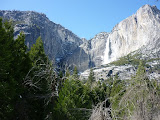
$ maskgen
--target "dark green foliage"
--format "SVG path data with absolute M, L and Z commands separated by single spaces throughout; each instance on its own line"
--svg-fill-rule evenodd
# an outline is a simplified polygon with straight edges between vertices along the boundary
M 70 76 L 70 72 L 68 68 L 65 72 L 65 77 L 69 77 Z
M 34 43 L 29 52 L 29 58 L 31 59 L 32 65 L 34 69 L 32 71 L 30 75 L 32 75 L 29 77 L 34 77 L 33 82 L 34 83 L 38 84 L 36 86 L 37 88 L 35 89 L 39 91 L 36 92 L 40 92 L 40 91 L 45 93 L 46 92 L 48 83 L 47 84 L 46 77 L 48 77 L 48 75 L 44 74 L 48 71 L 45 71 L 49 65 L 51 68 L 52 64 L 49 61 L 46 55 L 45 54 L 43 44 L 41 37 L 38 37 L 35 44 Z
M 33 44 L 33 45 L 30 50 L 29 52 L 29 56 L 31 60 L 33 65 L 36 63 L 36 64 L 40 64 L 38 63 L 41 62 L 46 63 L 47 61 L 47 56 L 45 55 L 43 43 L 41 37 L 38 37 L 36 41 L 36 44 Z
M 122 80 L 119 79 L 117 75 L 114 77 L 110 77 L 109 79 L 105 80 L 103 84 L 102 83 L 103 87 L 100 87 L 104 89 L 102 93 L 103 93 L 103 97 L 104 97 L 105 94 L 105 99 L 103 98 L 105 100 L 102 101 L 106 100 L 107 104 L 106 102 L 105 107 L 111 107 L 111 116 L 113 111 L 115 116 L 120 116 L 124 114 L 124 112 L 122 111 L 118 111 L 120 108 L 119 103 L 121 99 L 125 93 L 126 89 L 126 83 Z M 115 112 L 116 111 L 118 112 Z
M 27 46 L 24 44 L 25 40 L 25 35 L 22 33 L 20 33 L 20 34 L 16 40 L 14 42 L 14 48 L 13 52 L 14 60 L 12 64 L 12 67 L 14 70 L 12 74 L 15 75 L 15 78 L 21 77 L 19 75 L 23 76 L 24 77 L 31 67 L 31 62 L 29 58 L 27 51 L 26 53 L 27 49 Z M 22 80 L 24 79 L 22 78 L 18 78 Z M 20 69 L 17 69 L 18 68 Z
M 128 54 L 128 55 L 120 58 L 116 61 L 114 61 L 111 63 L 109 64 L 115 64 L 113 65 L 119 66 L 123 65 L 130 64 L 134 66 L 137 66 L 139 64 L 139 60 L 141 60 L 137 57 L 141 56 L 139 54 L 135 54 L 135 55 Z
M 103 101 L 109 97 L 109 95 L 108 91 L 111 90 L 111 85 L 107 85 L 111 83 L 106 84 L 108 83 L 106 83 L 101 81 L 102 82 L 98 81 L 97 83 L 94 75 L 93 69 L 90 69 L 90 73 L 88 77 L 88 79 L 86 83 L 86 87 L 87 85 L 91 94 L 90 95 L 92 101 L 92 105 L 94 105 L 98 104 L 98 103 Z M 110 104 L 108 103 L 107 103 L 108 105 Z
M 76 79 L 78 79 L 78 71 L 76 65 L 74 68 L 73 75 L 75 78 Z
M 59 73 L 59 77 L 62 78 L 63 78 L 63 72 L 61 70 Z
M 136 74 L 136 76 L 135 76 L 138 81 L 139 81 L 144 78 L 142 77 L 146 77 L 145 76 L 146 71 L 144 65 L 145 67 L 145 63 L 142 61 L 140 61 L 139 64 Z
M 6 22 L 3 23 L 1 18 L 0 20 L 0 48 L 1 46 L 0 55 L 0 101 L 0 118 L 3 119 L 11 119 L 20 118 L 21 116 L 22 110 L 21 112 L 18 116 L 17 114 L 17 110 L 18 106 L 20 107 L 18 103 L 19 103 L 24 100 L 22 100 L 24 92 L 24 88 L 23 83 L 25 76 L 29 70 L 31 66 L 30 65 L 30 61 L 27 53 L 26 52 L 27 47 L 25 46 L 24 41 L 25 38 L 23 34 L 21 33 L 16 40 L 14 40 L 12 23 L 6 21 Z
M 56 77 L 52 65 L 48 60 L 46 55 L 45 55 L 42 41 L 40 37 L 38 38 L 36 43 L 31 49 L 28 54 L 27 47 L 24 43 L 25 39 L 24 33 L 20 33 L 17 39 L 14 40 L 12 23 L 8 22 L 7 21 L 3 23 L 1 18 L 0 20 L 0 48 L 1 46 L 0 55 L 0 119 L 6 120 L 22 119 L 26 120 L 33 119 L 44 119 L 49 116 L 49 113 L 53 111 L 53 104 L 54 99 L 53 95 L 55 94 L 55 85 Z
M 112 86 L 110 97 L 111 97 L 111 101 L 112 107 L 114 110 L 118 108 L 119 106 L 119 102 L 121 98 L 125 92 L 125 85 L 123 81 L 118 79 L 115 79 Z
M 88 91 L 86 87 L 78 80 L 74 80 L 74 77 L 71 76 L 67 79 L 66 79 L 63 85 L 63 87 L 60 91 L 59 96 L 57 101 L 55 110 L 57 114 L 57 119 L 61 119 L 78 120 L 86 120 L 88 117 L 88 109 L 91 109 L 91 99 Z
M 30 115 L 29 113 L 30 118 L 35 119 L 45 119 L 52 118 L 54 102 L 55 96 L 57 96 L 56 90 L 55 85 L 56 87 L 56 81 L 58 81 L 56 74 L 53 69 L 53 67 L 52 65 L 45 54 L 43 46 L 43 43 L 40 37 L 36 40 L 36 45 L 35 43 L 29 52 L 29 56 L 31 60 L 33 68 L 32 66 L 32 68 L 26 77 L 25 84 L 25 85 L 27 88 L 28 92 L 27 96 L 29 96 L 27 99 L 28 102 L 30 107 Z
M 107 79 L 103 84 L 105 83 L 106 87 L 107 85 L 106 92 L 107 96 L 110 97 L 111 96 L 111 92 L 113 85 L 114 80 L 113 77 L 111 77 Z
M 6 80 L 8 77 L 8 75 L 10 71 L 10 67 L 12 60 L 13 62 L 12 51 L 14 49 L 10 49 L 13 47 L 14 40 L 13 39 L 13 29 L 8 22 L 2 23 L 2 19 L 0 19 L 0 49 L 1 47 L 0 54 L 0 79 L 2 80 Z
M 96 106 L 98 103 L 103 101 L 107 99 L 108 97 L 109 99 L 109 95 L 107 93 L 107 87 L 105 83 L 102 83 L 99 81 L 94 88 L 93 90 L 92 88 L 91 95 L 92 101 L 93 103 L 92 104 Z M 106 106 L 109 106 L 110 104 L 108 100 Z
M 93 87 L 93 85 L 95 81 L 95 77 L 94 74 L 93 69 L 90 69 L 90 73 L 88 77 L 87 86 L 91 87 L 89 88 L 92 89 Z
M 89 83 L 87 80 L 87 84 L 81 84 L 84 82 L 82 82 L 74 76 L 75 74 L 72 76 L 67 77 L 62 85 L 59 94 L 56 104 L 56 108 L 54 109 L 55 119 L 59 119 L 78 120 L 84 120 L 88 119 L 91 113 L 92 106 L 96 106 L 98 103 L 103 101 L 108 97 L 110 97 L 107 94 L 108 87 L 105 83 L 97 82 L 95 80 L 93 70 L 91 70 L 90 79 L 90 85 L 92 84 L 93 86 L 91 87 L 88 86 L 88 82 Z M 108 106 L 110 105 L 109 101 L 106 101 L 106 106 Z M 94 82 L 94 85 L 93 84 Z
M 88 81 L 92 84 L 95 80 L 93 69 L 90 69 L 90 73 L 88 79 Z

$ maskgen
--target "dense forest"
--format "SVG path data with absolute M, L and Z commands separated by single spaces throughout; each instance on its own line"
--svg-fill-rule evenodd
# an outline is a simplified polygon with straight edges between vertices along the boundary
M 118 75 L 112 76 L 108 79 L 101 81 L 96 81 L 94 75 L 93 69 L 91 69 L 88 79 L 84 80 L 80 79 L 76 65 L 73 71 L 71 71 L 68 69 L 60 71 L 56 71 L 56 68 L 53 67 L 52 63 L 45 54 L 43 44 L 41 37 L 38 37 L 35 44 L 29 49 L 25 44 L 25 36 L 23 32 L 20 33 L 18 37 L 14 40 L 14 30 L 11 22 L 0 20 L 0 92 L 0 119 L 5 120 L 88 120 L 86 119 L 95 120 L 127 120 L 131 119 L 144 120 L 155 120 L 160 113 L 160 82 L 156 79 L 150 80 L 146 75 L 146 66 L 145 61 L 141 60 L 131 61 L 134 63 L 136 62 L 137 71 L 136 75 L 129 80 L 122 80 L 118 78 Z

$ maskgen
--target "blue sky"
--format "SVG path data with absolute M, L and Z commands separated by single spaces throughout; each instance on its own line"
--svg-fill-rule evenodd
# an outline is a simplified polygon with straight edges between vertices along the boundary
M 160 1 L 156 3 L 156 0 L 0 0 L 0 9 L 3 10 L 28 10 L 40 12 L 46 14 L 49 19 L 54 22 L 60 24 L 66 28 L 70 30 L 77 35 L 82 38 L 83 37 L 89 39 L 95 36 L 97 33 L 102 32 L 110 32 L 115 25 L 124 19 L 133 14 L 142 6 L 146 4 L 155 5 L 160 9 Z

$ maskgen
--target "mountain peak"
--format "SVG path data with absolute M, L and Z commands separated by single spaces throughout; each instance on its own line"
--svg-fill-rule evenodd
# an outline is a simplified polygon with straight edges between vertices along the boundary
M 144 14 L 145 13 L 151 13 L 155 14 L 160 12 L 158 8 L 157 10 L 157 8 L 154 4 L 153 6 L 147 4 L 145 5 L 140 8 L 139 9 L 137 12 L 138 13 Z
M 156 5 L 150 6 L 152 5 L 147 4 L 145 5 L 144 5 L 140 8 L 148 10 L 149 9 L 157 9 Z
M 144 4 L 141 8 L 145 9 L 153 7 L 151 5 L 147 4 L 145 6 Z

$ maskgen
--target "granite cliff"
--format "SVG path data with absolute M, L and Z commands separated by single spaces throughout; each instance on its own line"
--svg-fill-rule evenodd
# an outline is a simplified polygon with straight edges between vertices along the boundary
M 155 48 L 156 45 L 159 44 L 160 38 L 160 14 L 160 10 L 157 9 L 156 6 L 144 5 L 134 14 L 131 16 L 127 18 L 115 26 L 112 31 L 109 35 L 106 41 L 106 49 L 104 53 L 104 64 L 108 63 L 128 54 L 145 46 L 147 46 L 147 49 L 150 49 Z M 158 50 L 158 45 L 157 48 Z
M 46 53 L 53 62 L 57 65 L 61 67 L 67 67 L 72 68 L 76 65 L 78 67 L 79 71 L 83 71 L 91 67 L 99 66 L 102 63 L 103 59 L 102 59 L 105 47 L 106 39 L 108 35 L 108 33 L 100 33 L 96 35 L 93 39 L 89 40 L 83 39 L 80 38 L 69 30 L 60 25 L 53 22 L 48 19 L 45 14 L 39 13 L 32 11 L 14 11 L 0 10 L 0 17 L 1 17 L 5 20 L 12 20 L 14 25 L 15 37 L 16 37 L 22 30 L 26 36 L 26 38 L 25 42 L 29 49 L 40 35 L 42 39 L 44 44 L 44 48 Z
M 137 66 L 129 63 L 124 63 L 119 65 L 113 64 L 107 64 L 110 63 L 116 63 L 120 60 L 118 59 L 122 57 L 124 59 L 119 59 L 121 60 L 129 60 L 126 55 L 131 54 L 128 56 L 137 56 L 133 59 L 140 59 L 145 60 L 147 65 L 146 69 L 148 74 L 148 77 L 152 79 L 154 78 L 159 79 L 160 77 L 160 24 L 160 10 L 158 10 L 156 6 L 144 5 L 137 12 L 131 16 L 122 21 L 114 27 L 112 31 L 106 37 L 104 42 L 106 46 L 104 50 L 101 58 L 104 59 L 100 62 L 101 66 L 93 68 L 97 80 L 102 79 L 106 79 L 112 76 L 118 75 L 121 79 L 128 79 L 132 78 L 130 77 L 136 74 Z M 87 78 L 89 74 L 89 70 L 84 71 L 81 75 L 83 78 Z M 152 69 L 152 71 L 148 71 L 148 69 Z
M 21 32 L 19 31 L 23 31 L 26 36 L 26 40 L 25 41 L 26 45 L 30 48 L 35 42 L 38 37 L 41 36 L 42 39 L 44 44 L 44 48 L 46 53 L 49 57 L 55 64 L 59 64 L 65 58 L 73 53 L 83 42 L 81 39 L 69 30 L 60 25 L 53 22 L 48 19 L 45 14 L 35 12 L 31 11 L 7 11 L 1 10 L 0 13 L 0 15 L 3 19 L 12 20 L 14 25 L 15 37 Z
M 10 19 L 14 22 L 15 38 L 19 33 L 20 31 L 24 31 L 26 38 L 26 42 L 25 40 L 26 45 L 30 48 L 35 42 L 40 35 L 44 43 L 44 48 L 46 53 L 53 62 L 57 65 L 64 67 L 68 66 L 72 68 L 75 64 L 77 66 L 80 72 L 92 67 L 97 67 L 109 63 L 118 59 L 121 57 L 125 56 L 130 53 L 134 54 L 141 53 L 144 59 L 157 58 L 160 54 L 160 23 L 160 11 L 155 7 L 157 6 L 143 5 L 136 13 L 117 24 L 110 33 L 102 32 L 96 35 L 91 40 L 87 40 L 84 38 L 81 39 L 69 30 L 60 25 L 53 22 L 48 19 L 45 14 L 35 12 L 31 11 L 8 11 L 0 10 L 0 17 L 3 17 L 5 19 Z

